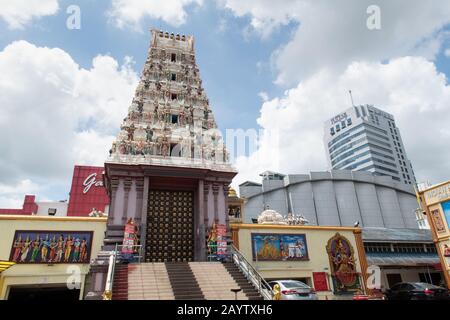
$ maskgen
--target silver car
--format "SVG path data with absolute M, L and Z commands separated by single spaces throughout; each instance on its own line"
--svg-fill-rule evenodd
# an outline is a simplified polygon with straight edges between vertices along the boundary
M 281 300 L 318 300 L 318 297 L 315 292 L 313 288 L 310 287 L 304 283 L 300 281 L 292 280 L 277 280 L 269 282 L 269 284 L 273 290 L 275 284 L 279 284 L 281 291 Z

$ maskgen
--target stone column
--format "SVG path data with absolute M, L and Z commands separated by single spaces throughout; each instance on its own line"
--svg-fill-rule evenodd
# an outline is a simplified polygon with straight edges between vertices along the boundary
M 229 230 L 229 218 L 227 204 L 228 200 L 227 202 L 228 197 L 229 185 L 227 184 L 223 184 L 223 191 L 224 199 L 225 219 L 225 223 L 227 227 L 227 230 Z
M 147 227 L 147 218 L 148 198 L 149 188 L 150 178 L 148 177 L 144 177 L 143 193 L 142 206 L 140 209 L 141 211 L 140 218 L 141 216 L 140 233 L 140 245 L 141 245 L 143 249 L 142 253 L 144 254 L 144 260 L 145 258 L 146 247 Z
M 208 204 L 209 190 L 210 184 L 206 181 L 205 180 L 203 189 L 204 193 L 204 204 L 203 202 L 204 208 L 203 212 L 204 216 L 204 220 L 205 228 L 208 228 L 209 226 L 208 208 Z
M 138 226 L 141 222 L 141 216 L 143 200 L 144 180 L 143 178 L 139 178 L 135 181 L 136 189 L 136 211 L 134 215 L 135 223 Z
M 110 204 L 108 216 L 108 225 L 113 225 L 114 223 L 114 217 L 117 213 L 115 211 L 115 207 L 116 195 L 119 184 L 119 179 L 117 178 L 112 178 L 110 184 L 111 187 Z
M 122 224 L 125 224 L 127 221 L 128 201 L 129 199 L 129 193 L 133 182 L 131 178 L 127 177 L 124 181 L 124 206 L 122 214 Z
M 214 201 L 214 220 L 217 225 L 219 222 L 218 204 L 218 199 L 219 189 L 220 189 L 219 185 L 214 183 L 212 186 Z

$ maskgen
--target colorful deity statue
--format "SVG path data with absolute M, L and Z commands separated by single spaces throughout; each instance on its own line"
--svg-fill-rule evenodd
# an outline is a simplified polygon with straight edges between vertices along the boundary
M 72 247 L 74 242 L 71 236 L 69 235 L 65 241 L 64 254 L 64 262 L 68 262 L 72 251 Z
M 153 137 L 153 131 L 149 125 L 148 125 L 146 129 L 146 140 L 147 142 L 151 142 Z
M 17 262 L 20 256 L 24 243 L 21 236 L 19 236 L 14 243 L 13 247 L 14 249 L 13 257 L 12 261 Z
M 20 260 L 21 262 L 25 262 L 28 256 L 29 250 L 30 252 L 31 244 L 32 244 L 30 239 L 28 235 L 22 247 Z
M 35 262 L 40 250 L 41 241 L 39 235 L 37 235 L 35 240 L 32 243 L 32 247 L 31 262 Z
M 53 236 L 52 240 L 50 244 L 50 249 L 49 260 L 47 261 L 51 262 L 54 262 L 56 258 L 56 254 L 57 246 L 58 245 L 56 240 L 56 236 Z
M 47 261 L 47 257 L 48 251 L 50 247 L 51 243 L 49 239 L 49 235 L 47 234 L 44 240 L 42 241 L 41 246 L 41 262 L 45 262 Z
M 80 256 L 80 252 L 81 242 L 79 238 L 76 238 L 73 245 L 73 256 L 72 261 L 75 262 L 79 262 Z
M 85 238 L 82 239 L 80 246 L 80 262 L 85 262 L 87 259 L 87 242 Z
M 161 147 L 161 155 L 165 157 L 169 156 L 170 148 L 170 144 L 166 136 L 164 136 L 162 140 Z
M 56 252 L 56 256 L 54 261 L 57 262 L 61 262 L 63 255 L 65 243 L 63 236 L 64 235 L 60 235 L 60 236 L 57 243 Z

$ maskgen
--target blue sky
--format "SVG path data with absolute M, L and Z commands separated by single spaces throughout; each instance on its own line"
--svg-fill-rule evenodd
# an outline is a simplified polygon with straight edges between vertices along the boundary
M 259 172 L 272 170 L 288 173 L 328 170 L 322 140 L 324 121 L 349 106 L 348 90 L 352 88 L 356 103 L 369 103 L 394 114 L 418 180 L 435 183 L 450 179 L 450 153 L 445 143 L 450 137 L 446 124 L 450 121 L 450 90 L 447 79 L 450 74 L 450 5 L 446 0 L 413 4 L 406 0 L 347 0 L 344 4 L 329 0 L 282 0 L 275 2 L 267 0 L 242 1 L 234 0 L 110 0 L 104 1 L 28 0 L 0 1 L 0 108 L 4 109 L 0 118 L 0 207 L 20 206 L 25 193 L 38 194 L 38 199 L 67 199 L 74 164 L 101 165 L 130 102 L 147 53 L 152 27 L 176 33 L 195 35 L 197 60 L 205 89 L 220 129 L 238 128 L 263 130 L 256 151 L 232 161 L 240 172 L 233 185 L 248 179 L 257 181 Z M 81 30 L 66 29 L 67 7 L 77 4 L 81 10 Z M 381 8 L 381 30 L 369 30 L 365 23 L 369 16 L 366 10 L 373 3 Z M 276 145 L 266 137 L 274 131 L 280 137 Z M 132 57 L 134 64 L 127 64 L 127 57 Z
M 69 16 L 65 10 L 75 1 L 59 1 L 61 10 L 55 15 L 46 17 L 34 23 L 33 27 L 20 30 L 9 30 L 0 34 L 0 47 L 4 47 L 13 41 L 21 39 L 26 40 L 38 46 L 57 47 L 69 53 L 82 68 L 90 68 L 94 57 L 100 54 L 108 55 L 120 62 L 127 56 L 132 56 L 135 62 L 134 69 L 139 75 L 146 57 L 150 39 L 150 31 L 152 27 L 176 33 L 196 35 L 196 54 L 204 85 L 219 125 L 224 128 L 254 128 L 261 104 L 258 93 L 264 91 L 272 95 L 280 95 L 283 89 L 273 84 L 274 74 L 270 67 L 271 53 L 289 38 L 289 26 L 280 29 L 274 37 L 263 41 L 254 35 L 245 37 L 242 31 L 248 23 L 249 18 L 235 19 L 231 13 L 217 9 L 217 4 L 211 1 L 205 2 L 202 7 L 187 6 L 188 17 L 186 23 L 177 28 L 160 19 L 145 18 L 142 24 L 143 32 L 136 32 L 128 28 L 122 29 L 116 28 L 107 15 L 110 5 L 109 1 L 100 1 L 84 0 L 75 2 L 81 9 L 81 30 L 70 30 L 66 28 L 66 20 Z M 226 21 L 225 31 L 220 30 L 220 21 Z M 0 25 L 3 30 L 8 27 L 3 20 Z M 264 66 L 258 68 L 258 61 Z

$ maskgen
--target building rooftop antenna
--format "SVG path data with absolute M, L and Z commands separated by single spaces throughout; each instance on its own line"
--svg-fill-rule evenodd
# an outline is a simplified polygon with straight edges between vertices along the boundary
M 351 89 L 350 91 L 349 89 L 349 93 L 351 101 L 353 107 L 355 107 L 353 98 L 352 93 Z

